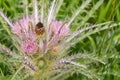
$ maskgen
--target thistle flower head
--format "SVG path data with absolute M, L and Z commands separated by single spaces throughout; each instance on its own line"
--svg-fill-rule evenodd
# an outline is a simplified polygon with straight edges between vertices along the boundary
M 20 35 L 24 32 L 28 32 L 31 25 L 32 23 L 33 25 L 33 19 L 32 18 L 27 16 L 27 17 L 22 18 L 18 21 L 13 23 L 13 27 L 12 25 L 11 28 L 14 34 Z
M 29 40 L 25 40 L 21 45 L 22 50 L 27 53 L 31 55 L 34 54 L 38 47 L 37 43 L 35 41 Z
M 68 34 L 70 30 L 66 25 L 67 24 L 63 24 L 62 21 L 53 20 L 51 23 L 51 28 L 52 32 L 56 35 L 57 33 L 59 37 L 63 37 L 67 35 L 68 35 Z

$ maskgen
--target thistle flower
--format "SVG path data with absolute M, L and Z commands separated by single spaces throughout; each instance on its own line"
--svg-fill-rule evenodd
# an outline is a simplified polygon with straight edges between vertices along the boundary
M 70 30 L 66 25 L 67 24 L 63 24 L 62 21 L 52 20 L 54 21 L 52 21 L 50 26 L 52 31 L 54 34 L 55 35 L 60 36 L 58 37 L 63 37 L 67 35 L 68 35 L 68 34 Z
M 31 54 L 35 53 L 36 49 L 37 51 L 38 46 L 36 42 L 31 40 L 25 40 L 21 45 L 22 50 L 27 53 L 31 55 Z
M 50 25 L 50 29 L 49 33 L 50 31 L 53 35 L 52 38 L 49 43 L 49 46 L 53 46 L 57 44 L 61 38 L 63 38 L 68 35 L 70 31 L 69 27 L 66 26 L 66 24 L 63 24 L 62 21 L 52 20 Z
M 33 19 L 32 18 L 27 16 L 27 17 L 22 18 L 18 21 L 14 23 L 13 22 L 13 26 L 11 26 L 11 28 L 14 34 L 20 35 L 26 32 L 28 32 L 31 25 L 32 23 L 33 25 Z

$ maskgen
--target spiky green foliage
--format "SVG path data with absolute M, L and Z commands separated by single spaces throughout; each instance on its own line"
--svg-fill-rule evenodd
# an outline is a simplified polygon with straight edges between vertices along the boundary
M 71 36 L 66 38 L 63 42 L 67 42 L 67 46 L 66 47 L 60 54 L 56 56 L 53 55 L 50 57 L 55 59 L 51 61 L 51 60 L 47 61 L 42 57 L 43 58 L 38 58 L 39 64 L 44 64 L 39 66 L 40 70 L 36 72 L 27 67 L 30 67 L 26 65 L 22 63 L 24 63 L 28 62 L 29 64 L 34 65 L 34 61 L 29 59 L 29 57 L 20 55 L 19 48 L 18 50 L 19 46 L 14 39 L 13 34 L 12 34 L 10 29 L 1 16 L 0 19 L 0 43 L 1 41 L 0 48 L 0 79 L 3 80 L 66 80 L 100 80 L 118 80 L 120 79 L 119 58 L 119 51 L 120 41 L 119 43 L 120 34 L 119 36 L 120 30 L 119 26 L 120 24 L 120 11 L 119 7 L 120 1 L 118 0 L 98 0 L 70 0 L 57 0 L 56 4 L 55 5 L 55 11 L 56 15 L 54 15 L 58 20 L 62 20 L 70 25 L 71 31 Z M 20 1 L 16 0 L 1 0 L 0 3 L 0 9 L 8 16 L 10 20 L 14 21 L 26 15 L 31 14 L 33 10 L 34 10 L 32 6 L 33 6 L 32 0 L 27 0 L 29 1 L 24 2 L 24 0 Z M 49 14 L 48 12 L 51 5 L 52 1 L 48 0 L 38 0 L 39 10 L 40 8 L 39 13 L 42 14 L 40 17 L 45 24 L 46 22 Z M 42 9 L 44 9 L 44 12 L 42 12 Z M 26 70 L 25 65 L 27 68 Z

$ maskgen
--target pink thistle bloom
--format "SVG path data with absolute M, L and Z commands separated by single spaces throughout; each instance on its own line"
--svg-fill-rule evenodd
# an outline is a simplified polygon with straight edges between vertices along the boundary
M 68 35 L 70 31 L 69 27 L 67 27 L 67 25 L 62 23 L 62 21 L 53 20 L 51 23 L 50 27 L 50 31 L 54 33 L 53 36 L 53 37 L 50 41 L 49 45 L 52 46 L 56 45 L 62 36 L 63 37 L 64 37 Z
M 67 24 L 65 24 L 60 31 L 60 32 L 59 36 L 62 37 L 63 36 L 67 36 L 69 34 L 70 30 L 66 25 Z
M 50 27 L 51 27 L 52 32 L 56 35 L 59 35 L 59 37 L 63 37 L 67 35 L 68 35 L 68 34 L 70 30 L 66 25 L 67 24 L 63 25 L 62 21 L 53 20 Z
M 21 46 L 22 50 L 28 54 L 29 54 L 31 55 L 35 53 L 38 47 L 37 43 L 35 41 L 29 40 L 25 40 Z
M 33 22 L 34 20 L 30 17 L 26 17 L 21 19 L 17 22 L 13 23 L 13 26 L 11 28 L 14 34 L 21 35 L 23 31 L 24 32 L 28 32 L 30 25 L 34 23 Z

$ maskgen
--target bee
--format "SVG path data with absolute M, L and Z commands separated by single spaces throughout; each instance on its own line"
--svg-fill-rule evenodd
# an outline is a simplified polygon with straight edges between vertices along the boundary
M 43 35 L 45 33 L 45 29 L 42 23 L 40 22 L 38 22 L 35 27 L 35 31 L 37 35 Z

